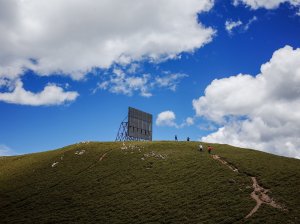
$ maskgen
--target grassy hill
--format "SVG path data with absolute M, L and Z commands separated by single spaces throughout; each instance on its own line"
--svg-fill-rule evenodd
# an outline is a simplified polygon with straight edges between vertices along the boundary
M 300 223 L 300 160 L 281 157 L 247 149 L 242 149 L 226 145 L 214 145 L 214 154 L 218 154 L 227 164 L 223 164 L 207 153 L 197 151 L 199 142 L 145 142 L 117 143 L 105 143 L 89 142 L 76 144 L 52 151 L 12 157 L 0 157 L 0 223 L 7 223 Z M 256 178 L 260 186 L 270 190 L 266 193 L 280 205 L 282 209 L 263 204 L 251 217 L 244 219 L 255 206 L 257 202 L 249 196 L 253 192 L 251 176 Z M 238 168 L 239 172 L 233 172 L 228 165 Z

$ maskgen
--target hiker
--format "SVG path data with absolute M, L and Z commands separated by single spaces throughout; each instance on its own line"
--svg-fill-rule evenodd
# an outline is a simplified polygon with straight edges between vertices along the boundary
M 213 147 L 212 146 L 208 146 L 208 153 L 211 154 L 211 150 L 213 150 Z
M 203 147 L 201 143 L 199 146 L 199 151 L 202 152 L 203 151 Z
M 178 141 L 177 135 L 175 135 L 175 141 Z
M 187 141 L 190 141 L 190 139 L 191 138 L 187 137 Z

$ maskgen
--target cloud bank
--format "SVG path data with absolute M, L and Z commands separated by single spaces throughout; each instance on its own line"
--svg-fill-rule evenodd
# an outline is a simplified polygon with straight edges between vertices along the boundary
M 193 100 L 193 105 L 197 116 L 202 116 L 219 125 L 220 127 L 217 131 L 201 139 L 204 141 L 223 143 L 244 147 L 249 147 L 281 155 L 300 158 L 300 137 L 299 139 L 300 128 L 300 48 L 294 49 L 290 46 L 286 46 L 276 51 L 275 51 L 270 61 L 261 66 L 261 72 L 254 77 L 247 74 L 241 74 L 227 78 L 215 80 L 206 88 L 205 95 Z
M 0 77 L 18 78 L 27 68 L 31 69 L 40 75 L 63 74 L 78 80 L 94 67 L 109 68 L 113 63 L 126 64 L 144 59 L 157 61 L 167 58 L 173 58 L 182 52 L 191 52 L 211 41 L 215 31 L 211 28 L 204 27 L 197 19 L 197 14 L 211 9 L 214 0 L 166 0 L 162 1 L 158 0 L 145 1 L 135 0 L 104 0 L 100 1 L 64 0 L 0 0 Z
M 0 100 L 11 103 L 30 105 L 58 105 L 64 102 L 75 100 L 79 94 L 75 92 L 67 92 L 55 85 L 46 86 L 41 93 L 33 93 L 24 89 L 22 82 L 22 76 L 29 69 L 39 76 L 60 75 L 68 76 L 75 80 L 79 80 L 95 68 L 109 69 L 117 63 L 120 67 L 144 61 L 159 62 L 167 59 L 176 58 L 181 52 L 192 52 L 211 41 L 215 32 L 212 28 L 203 26 L 198 20 L 197 14 L 210 10 L 214 4 L 214 0 L 166 0 L 162 1 L 156 0 L 141 1 L 137 0 L 105 0 L 101 1 L 63 0 L 0 0 L 0 86 L 7 86 L 11 83 L 18 83 L 14 85 L 10 85 L 9 92 L 0 92 Z M 130 75 L 123 76 L 114 73 L 104 81 L 98 84 L 98 89 L 105 89 L 111 92 L 131 95 L 136 92 L 145 97 L 150 97 L 151 85 L 149 75 L 145 74 L 140 76 Z M 157 77 L 156 86 L 175 90 L 180 77 L 170 77 L 166 76 L 161 78 Z
M 287 3 L 291 4 L 293 6 L 300 6 L 300 0 L 234 0 L 233 3 L 236 6 L 241 3 L 244 4 L 248 6 L 252 9 L 264 8 L 267 9 L 274 9 L 278 8 L 280 4 Z

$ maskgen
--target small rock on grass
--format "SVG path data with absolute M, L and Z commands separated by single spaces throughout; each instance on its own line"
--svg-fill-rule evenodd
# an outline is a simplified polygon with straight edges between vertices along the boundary
M 52 167 L 52 168 L 58 165 L 59 162 L 55 162 L 51 165 Z

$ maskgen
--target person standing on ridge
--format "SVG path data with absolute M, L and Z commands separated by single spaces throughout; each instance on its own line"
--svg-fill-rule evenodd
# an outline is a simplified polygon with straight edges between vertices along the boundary
M 178 141 L 177 135 L 175 135 L 175 141 Z
M 190 141 L 190 139 L 191 138 L 187 137 L 187 141 Z
M 211 154 L 211 150 L 213 150 L 213 147 L 212 146 L 208 146 L 208 153 Z
M 201 143 L 199 146 L 199 151 L 202 152 L 203 151 L 203 147 Z

